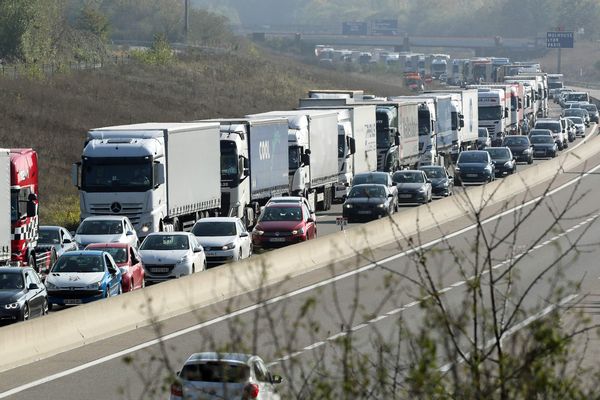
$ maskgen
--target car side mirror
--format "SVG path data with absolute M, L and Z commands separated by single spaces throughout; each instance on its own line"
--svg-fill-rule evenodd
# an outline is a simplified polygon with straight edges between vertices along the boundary
M 110 266 L 109 268 L 108 266 L 108 270 L 111 275 L 116 275 L 117 273 L 117 269 L 113 268 L 115 267 Z
M 455 179 L 452 177 L 454 176 L 449 175 L 448 174 L 448 179 L 451 180 Z
M 387 197 L 389 198 L 393 198 L 394 196 L 394 194 L 390 193 L 389 193 Z
M 135 234 L 131 231 L 127 231 L 126 234 L 126 236 L 132 236 Z
M 195 253 L 199 253 L 203 251 L 203 248 L 201 246 L 197 246 L 193 248 L 193 252 Z
M 427 178 L 426 183 L 431 183 L 432 182 L 429 178 L 428 180 Z
M 39 288 L 39 286 L 35 283 L 30 283 L 29 287 L 28 285 L 28 290 L 38 290 Z
M 248 237 L 249 235 L 249 233 L 247 232 L 241 232 L 239 236 L 240 237 Z
M 64 238 L 63 240 L 63 244 L 69 244 L 73 242 L 68 238 Z
M 273 375 L 272 378 L 272 383 L 275 384 L 279 384 L 283 382 L 283 378 L 279 375 Z
M 313 223 L 316 221 L 311 217 L 310 217 L 306 220 L 308 221 L 306 222 Z

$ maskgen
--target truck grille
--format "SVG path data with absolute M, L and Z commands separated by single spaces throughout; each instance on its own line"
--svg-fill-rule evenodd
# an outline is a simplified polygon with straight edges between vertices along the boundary
M 105 203 L 99 203 L 93 204 L 90 207 L 91 214 L 96 215 L 118 215 L 127 216 L 134 225 L 138 223 L 140 219 L 140 215 L 143 210 L 143 204 L 139 203 L 121 203 L 121 211 L 116 213 L 111 210 L 111 204 Z
M 377 157 L 377 169 L 378 171 L 382 171 L 384 167 L 385 159 L 385 155 L 386 155 L 385 151 L 383 152 L 378 152 Z

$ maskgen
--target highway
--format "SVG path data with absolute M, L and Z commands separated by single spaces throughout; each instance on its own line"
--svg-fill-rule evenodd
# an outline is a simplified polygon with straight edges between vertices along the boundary
M 422 232 L 415 238 L 398 238 L 397 242 L 302 276 L 168 320 L 154 327 L 145 327 L 14 369 L 0 373 L 0 398 L 21 399 L 155 399 L 167 397 L 165 379 L 179 368 L 192 352 L 228 349 L 259 354 L 286 380 L 283 391 L 297 394 L 315 365 L 326 366 L 330 374 L 339 374 L 339 354 L 336 340 L 351 334 L 355 350 L 376 356 L 378 339 L 398 345 L 402 360 L 409 357 L 408 341 L 398 341 L 399 322 L 404 321 L 406 328 L 418 332 L 426 316 L 420 305 L 425 296 L 421 255 L 427 255 L 426 264 L 436 291 L 442 294 L 452 312 L 460 312 L 467 281 L 474 271 L 489 263 L 493 267 L 483 278 L 504 271 L 517 258 L 514 272 L 520 276 L 511 289 L 516 296 L 544 269 L 553 264 L 550 273 L 535 285 L 523 304 L 528 316 L 537 318 L 542 309 L 600 294 L 599 272 L 595 271 L 600 233 L 597 223 L 600 210 L 596 200 L 599 189 L 600 156 L 596 156 L 588 163 L 559 176 L 553 182 L 533 187 L 528 193 L 515 196 L 510 203 L 486 208 L 482 213 L 483 226 L 479 231 L 471 218 L 461 218 Z M 318 216 L 320 236 L 339 230 L 334 221 L 342 208 L 337 205 Z M 570 287 L 556 296 L 556 286 L 568 280 L 581 281 L 581 287 Z M 480 239 L 482 232 L 491 240 L 492 251 L 486 252 Z M 440 353 L 439 365 L 453 361 L 456 355 Z M 525 327 L 525 316 L 519 315 L 514 322 L 515 329 Z M 586 144 L 581 138 L 568 148 Z M 560 213 L 564 213 L 558 225 L 553 222 Z M 520 164 L 519 172 L 531 166 Z M 585 139 L 597 128 L 593 125 Z M 361 229 L 353 224 L 345 229 Z M 438 201 L 453 202 L 453 197 Z

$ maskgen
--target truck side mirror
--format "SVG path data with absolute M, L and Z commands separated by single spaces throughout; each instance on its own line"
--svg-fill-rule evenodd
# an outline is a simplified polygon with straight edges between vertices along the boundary
M 305 166 L 309 166 L 310 164 L 310 153 L 306 153 L 301 155 L 301 161 Z
M 349 144 L 350 154 L 355 154 L 356 152 L 356 142 L 354 138 L 349 137 Z
M 244 157 L 240 157 L 239 159 L 239 163 L 238 167 L 239 171 L 239 177 L 242 178 L 248 175 L 249 173 L 249 163 L 248 159 Z
M 394 142 L 395 146 L 399 146 L 400 144 L 400 136 L 398 135 L 397 134 L 394 138 Z
M 71 174 L 72 184 L 79 189 L 80 189 L 79 180 L 79 169 L 81 165 L 81 162 L 76 162 L 78 163 L 73 163 L 71 169 Z
M 26 211 L 27 217 L 35 217 L 37 214 L 37 205 L 34 201 L 38 198 L 34 194 L 32 198 L 30 194 L 30 197 L 27 203 Z
M 165 173 L 165 165 L 160 163 L 156 163 L 154 164 L 155 172 L 154 176 L 155 174 L 154 188 L 158 188 L 161 185 L 165 184 L 166 180 Z
M 504 116 L 506 119 L 509 115 L 509 112 L 507 107 L 506 106 L 504 112 Z
M 464 117 L 461 116 L 459 120 L 459 127 L 462 128 L 465 126 Z

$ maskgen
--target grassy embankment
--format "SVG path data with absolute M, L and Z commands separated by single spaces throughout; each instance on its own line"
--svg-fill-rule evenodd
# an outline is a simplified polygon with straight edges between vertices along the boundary
M 0 112 L 0 141 L 2 148 L 31 147 L 39 152 L 41 219 L 42 224 L 76 225 L 79 218 L 78 195 L 70 180 L 70 165 L 79 159 L 86 131 L 91 128 L 110 125 L 157 121 L 181 121 L 207 118 L 232 117 L 271 110 L 293 108 L 309 88 L 361 89 L 380 95 L 402 94 L 403 88 L 365 76 L 337 73 L 297 63 L 282 57 L 254 53 L 188 57 L 165 66 L 155 66 L 136 63 L 105 68 L 101 70 L 56 75 L 46 80 L 0 79 L 0 100 L 3 106 Z

